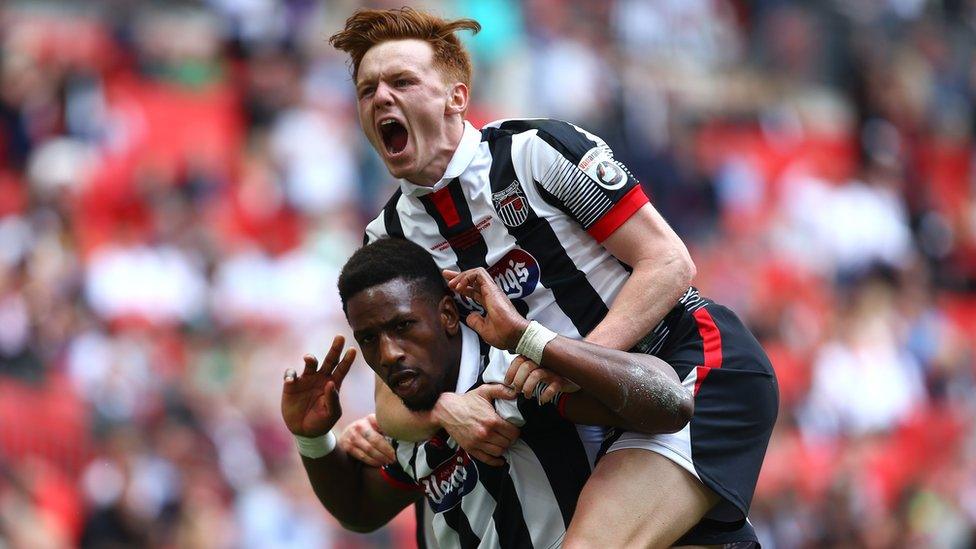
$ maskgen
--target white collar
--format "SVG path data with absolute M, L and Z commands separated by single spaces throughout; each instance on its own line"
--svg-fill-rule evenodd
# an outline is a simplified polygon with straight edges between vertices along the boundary
M 438 191 L 460 175 L 470 165 L 481 142 L 481 132 L 473 127 L 469 122 L 465 120 L 463 133 L 460 141 L 449 163 L 441 180 L 432 186 L 420 186 L 403 179 L 399 180 L 402 193 L 408 196 L 420 196 Z
M 460 394 L 466 392 L 478 381 L 481 370 L 481 348 L 479 336 L 474 331 L 463 324 L 460 325 L 462 340 L 462 349 L 458 375 L 456 392 Z

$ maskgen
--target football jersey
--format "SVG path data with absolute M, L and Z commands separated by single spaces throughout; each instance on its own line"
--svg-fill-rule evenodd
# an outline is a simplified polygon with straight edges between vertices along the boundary
M 397 460 L 380 470 L 385 479 L 399 489 L 423 491 L 433 515 L 433 528 L 439 547 L 555 547 L 562 541 L 574 511 L 578 497 L 591 471 L 599 439 L 589 444 L 583 441 L 575 425 L 562 418 L 553 404 L 539 405 L 537 400 L 520 397 L 516 400 L 495 400 L 495 408 L 501 417 L 520 427 L 522 436 L 503 454 L 506 464 L 501 467 L 491 467 L 472 458 L 443 431 L 428 441 L 415 443 L 392 440 Z M 462 355 L 456 392 L 462 393 L 486 383 L 500 383 L 514 355 L 486 346 L 468 327 L 462 327 Z
M 463 135 L 441 181 L 429 188 L 403 181 L 383 210 L 366 228 L 365 241 L 370 242 L 383 237 L 405 238 L 428 249 L 440 268 L 462 270 L 484 266 L 522 314 L 569 338 L 581 339 L 602 320 L 631 271 L 600 244 L 649 200 L 634 177 L 614 156 L 609 147 L 599 138 L 571 124 L 553 119 L 494 121 L 479 131 L 466 122 Z M 480 309 L 474 302 L 461 303 L 470 311 Z

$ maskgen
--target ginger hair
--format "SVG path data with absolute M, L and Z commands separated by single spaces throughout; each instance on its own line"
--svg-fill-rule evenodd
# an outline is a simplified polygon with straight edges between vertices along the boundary
M 472 69 L 470 56 L 455 33 L 461 30 L 471 30 L 474 34 L 481 30 L 480 24 L 472 19 L 446 20 L 431 14 L 408 7 L 394 9 L 360 9 L 347 19 L 344 29 L 331 36 L 328 42 L 334 47 L 349 54 L 351 58 L 353 82 L 357 80 L 360 63 L 367 51 L 382 42 L 405 39 L 417 39 L 429 43 L 433 50 L 433 62 L 443 75 L 456 82 L 461 82 L 470 87 Z

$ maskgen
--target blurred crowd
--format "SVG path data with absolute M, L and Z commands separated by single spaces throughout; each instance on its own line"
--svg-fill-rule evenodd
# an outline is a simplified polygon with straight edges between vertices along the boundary
M 0 4 L 0 548 L 91 547 L 410 547 L 414 519 L 407 513 L 369 537 L 344 532 L 316 502 L 278 413 L 281 374 L 307 352 L 322 354 L 334 334 L 347 331 L 335 288 L 338 269 L 361 241 L 362 230 L 395 186 L 358 130 L 348 66 L 326 41 L 360 3 L 351 0 L 27 1 Z M 703 293 L 737 310 L 764 344 L 779 375 L 782 406 L 750 517 L 766 547 L 969 547 L 976 543 L 976 98 L 976 2 L 969 0 L 614 0 L 444 0 L 418 3 L 445 16 L 475 17 L 485 29 L 467 41 L 475 60 L 473 123 L 511 117 L 554 117 L 571 121 L 607 139 L 691 249 Z M 359 363 L 343 388 L 344 423 L 371 412 L 373 375 Z

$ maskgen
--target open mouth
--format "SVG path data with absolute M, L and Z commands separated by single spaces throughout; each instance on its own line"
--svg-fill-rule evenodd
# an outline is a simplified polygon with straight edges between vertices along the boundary
M 407 145 L 408 133 L 404 125 L 398 121 L 393 119 L 388 119 L 380 122 L 380 132 L 385 148 L 390 155 L 396 155 L 403 151 Z
M 419 377 L 418 373 L 412 370 L 400 370 L 393 374 L 389 378 L 389 385 L 394 392 L 395 393 L 402 397 L 409 393 L 411 393 L 414 386 Z

